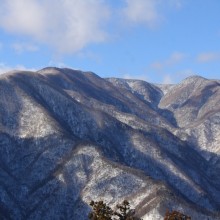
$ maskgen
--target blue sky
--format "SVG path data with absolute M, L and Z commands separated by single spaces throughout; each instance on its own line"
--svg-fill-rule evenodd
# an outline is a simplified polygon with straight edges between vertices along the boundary
M 68 67 L 88 71 L 92 71 L 102 77 L 113 77 L 141 79 L 156 83 L 177 83 L 191 75 L 200 75 L 207 78 L 220 79 L 220 0 L 214 0 L 9 0 L 0 0 L 0 73 L 14 69 L 37 70 L 47 66 Z

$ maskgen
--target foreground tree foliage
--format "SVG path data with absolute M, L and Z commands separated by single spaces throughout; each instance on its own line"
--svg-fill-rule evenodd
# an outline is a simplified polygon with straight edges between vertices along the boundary
M 98 201 L 98 202 L 91 201 L 90 206 L 92 206 L 93 211 L 89 214 L 89 219 L 94 220 L 111 220 L 112 218 L 113 212 L 114 214 L 113 210 L 102 201 Z
M 90 206 L 92 206 L 92 211 L 89 215 L 89 219 L 94 220 L 141 220 L 140 218 L 136 217 L 135 216 L 135 211 L 134 209 L 130 209 L 130 205 L 128 201 L 126 200 L 125 199 L 122 203 L 117 205 L 116 207 L 116 211 L 114 211 L 107 205 L 103 201 L 99 201 L 97 202 L 91 201 Z
M 185 215 L 177 211 L 173 211 L 171 212 L 167 211 L 165 216 L 164 220 L 191 220 L 191 217 Z
M 102 201 L 98 201 L 98 202 L 91 201 L 90 206 L 92 207 L 92 211 L 89 215 L 89 219 L 94 220 L 141 220 L 140 218 L 136 217 L 135 216 L 135 210 L 130 208 L 130 203 L 126 200 L 125 199 L 122 203 L 117 205 L 116 207 L 116 211 L 113 211 L 107 204 Z M 191 220 L 191 217 L 183 214 L 177 211 L 170 211 L 172 212 L 167 211 L 165 215 L 164 220 Z

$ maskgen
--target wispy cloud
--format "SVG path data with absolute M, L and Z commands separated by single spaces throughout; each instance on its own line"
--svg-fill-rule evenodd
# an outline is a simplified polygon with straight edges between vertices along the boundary
M 163 21 L 164 17 L 163 18 L 164 11 L 162 11 L 166 8 L 175 7 L 173 8 L 177 9 L 181 8 L 183 4 L 183 0 L 165 0 L 167 1 L 159 0 L 125 0 L 126 4 L 126 5 L 122 11 L 122 13 L 124 17 L 128 24 L 132 24 L 134 25 L 139 24 L 143 24 L 147 26 L 148 27 L 153 27 L 159 24 Z
M 103 26 L 108 18 L 110 12 L 104 1 L 90 0 L 86 1 L 78 0 L 67 0 L 63 1 L 57 0 L 43 0 L 45 1 L 33 0 L 29 1 L 23 0 L 2 0 L 0 10 L 0 27 L 11 33 L 28 36 L 36 41 L 48 44 L 61 53 L 73 53 L 80 50 L 90 43 L 106 41 L 107 34 L 104 30 Z
M 1 0 L 0 15 L 0 27 L 9 33 L 27 37 L 29 41 L 35 42 L 49 46 L 54 49 L 60 54 L 75 53 L 81 50 L 91 43 L 98 43 L 107 41 L 112 36 L 109 32 L 112 27 L 117 26 L 118 21 L 115 17 L 116 12 L 120 11 L 121 18 L 129 25 L 135 25 L 144 24 L 148 27 L 152 27 L 161 22 L 165 14 L 163 9 L 172 7 L 176 8 L 180 8 L 183 0 L 121 0 L 124 4 L 120 5 L 120 7 L 116 9 L 112 7 L 108 0 L 67 0 L 63 1 L 57 0 L 43 0 L 45 1 L 33 0 L 29 1 L 25 0 Z M 19 51 L 30 50 L 35 48 L 29 48 L 24 45 L 14 45 L 15 50 Z
M 10 66 L 2 62 L 0 62 L 0 74 L 1 74 L 14 70 L 19 70 L 32 71 L 36 71 L 36 69 L 32 68 L 28 68 L 24 66 L 19 64 L 14 66 Z
M 69 68 L 74 69 L 72 67 L 65 63 L 61 61 L 51 60 L 50 60 L 47 65 L 47 66 L 52 67 L 65 68 Z
M 193 70 L 189 69 L 185 69 L 185 70 L 178 71 L 176 72 L 172 72 L 168 74 L 166 73 L 162 74 L 163 77 L 162 82 L 164 84 L 171 84 L 179 82 L 190 76 L 197 75 Z
M 169 0 L 169 4 L 177 9 L 181 9 L 183 7 L 185 0 Z
M 15 53 L 22 53 L 27 51 L 30 52 L 34 52 L 38 51 L 39 48 L 35 45 L 30 43 L 26 43 L 22 42 L 24 43 L 15 43 L 11 45 L 12 49 L 13 49 L 17 52 Z
M 162 85 L 163 84 L 173 84 L 174 82 L 174 80 L 172 76 L 167 74 L 163 77 Z
M 145 24 L 150 27 L 154 26 L 160 20 L 160 16 L 158 12 L 157 5 L 158 7 L 159 1 L 157 0 L 126 0 L 126 6 L 123 10 L 123 14 L 125 18 L 129 23 L 134 24 L 138 24 L 140 23 Z
M 198 62 L 205 63 L 214 61 L 219 60 L 220 60 L 220 53 L 212 52 L 204 52 L 206 53 L 202 53 L 198 55 L 196 59 Z
M 11 70 L 10 68 L 3 63 L 0 63 L 0 74 L 2 74 Z
M 183 61 L 186 56 L 184 53 L 176 52 L 175 52 L 170 55 L 171 56 L 166 59 L 162 61 L 157 61 L 153 63 L 152 63 L 151 67 L 152 65 L 152 68 L 157 69 L 161 69 L 171 66 L 175 65 L 182 61 Z
M 121 77 L 125 79 L 134 79 L 138 80 L 149 81 L 149 77 L 145 74 L 139 74 L 135 75 L 131 74 L 123 74 Z

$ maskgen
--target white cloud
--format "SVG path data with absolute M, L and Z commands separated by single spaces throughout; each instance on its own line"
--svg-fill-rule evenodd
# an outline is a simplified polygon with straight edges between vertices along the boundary
M 70 68 L 68 69 L 78 70 L 82 71 L 82 68 L 80 67 L 74 67 L 67 64 L 61 61 L 55 60 L 50 60 L 47 65 L 47 66 L 51 67 L 64 68 Z
M 197 56 L 197 61 L 203 63 L 209 62 L 213 61 L 220 60 L 220 53 L 208 52 L 204 53 L 202 53 Z
M 157 0 L 126 0 L 126 4 L 127 4 L 123 11 L 123 13 L 126 19 L 130 22 L 134 24 L 138 23 L 142 23 L 147 25 L 148 26 L 152 26 L 156 24 L 160 19 L 160 16 L 157 9 L 157 4 L 160 2 Z
M 158 61 L 154 62 L 151 66 L 155 69 L 163 69 L 163 68 L 175 65 L 182 61 L 187 56 L 183 53 L 177 52 L 175 52 L 171 54 L 170 57 L 169 56 L 166 60 L 160 61 Z
M 183 7 L 184 3 L 185 0 L 169 0 L 170 5 L 176 8 L 177 9 L 179 9 Z
M 182 7 L 183 1 L 184 0 L 165 0 L 167 1 L 161 0 L 125 0 L 126 4 L 126 5 L 123 10 L 122 14 L 124 15 L 124 19 L 126 19 L 128 23 L 135 24 L 133 25 L 139 24 L 143 24 L 149 27 L 153 27 L 157 25 L 164 19 L 163 15 L 165 11 L 163 10 L 169 8 L 173 8 L 178 9 Z
M 126 4 L 116 9 L 112 7 L 109 0 L 26 0 L 1 0 L 0 15 L 0 27 L 9 33 L 19 35 L 28 39 L 28 42 L 32 41 L 36 43 L 42 43 L 55 49 L 59 54 L 74 53 L 81 50 L 91 43 L 98 43 L 103 42 L 109 39 L 108 31 L 111 30 L 113 32 L 115 27 L 120 20 L 116 15 L 115 11 L 119 12 L 126 24 L 138 25 L 143 24 L 149 27 L 153 27 L 161 22 L 164 18 L 167 9 L 172 8 L 181 8 L 183 0 L 120 0 Z M 32 49 L 25 46 L 15 45 L 14 47 L 19 52 Z
M 48 66 L 52 67 L 65 68 L 73 68 L 68 65 L 60 61 L 58 61 L 50 60 L 48 64 Z
M 186 78 L 190 76 L 197 75 L 199 75 L 192 70 L 190 69 L 186 69 L 184 70 L 180 70 L 182 71 L 175 72 L 168 74 L 164 73 L 163 76 L 163 78 L 162 83 L 165 84 L 171 84 L 175 83 L 180 82 Z
M 174 75 L 176 75 L 182 78 L 184 78 L 195 75 L 198 75 L 198 73 L 197 73 L 191 69 L 184 69 L 186 70 L 179 71 Z
M 162 84 L 173 84 L 174 82 L 171 76 L 172 75 L 165 75 L 163 79 Z
M 123 73 L 122 78 L 127 79 L 134 79 L 138 80 L 149 81 L 149 79 L 147 75 L 145 74 L 131 75 L 133 74 L 124 74 Z
M 26 51 L 33 52 L 38 51 L 38 47 L 36 45 L 28 43 L 15 43 L 10 46 L 17 52 L 15 53 L 21 53 Z
M 108 18 L 109 14 L 109 9 L 104 0 L 89 0 L 85 1 L 79 0 L 33 0 L 29 1 L 25 0 L 1 0 L 0 15 L 0 27 L 9 32 L 32 37 L 33 40 L 47 44 L 51 46 L 61 53 L 73 53 L 81 49 L 90 43 L 106 41 L 107 34 L 103 29 L 103 25 Z
M 19 64 L 14 66 L 10 66 L 2 62 L 0 62 L 0 74 L 2 74 L 13 70 L 17 70 L 32 71 L 36 71 L 36 69 L 32 68 L 28 68 L 24 66 Z
M 167 65 L 173 65 L 180 62 L 181 61 L 185 58 L 185 54 L 178 52 L 174 52 L 167 61 L 166 60 Z
M 3 63 L 0 63 L 0 74 L 10 71 L 11 69 Z

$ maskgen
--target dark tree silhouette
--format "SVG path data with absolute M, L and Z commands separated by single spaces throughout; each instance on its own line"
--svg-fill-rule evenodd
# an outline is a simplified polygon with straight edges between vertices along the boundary
M 98 201 L 98 202 L 91 201 L 90 206 L 92 206 L 93 210 L 89 215 L 89 219 L 94 220 L 112 220 L 113 212 L 114 214 L 113 210 L 102 201 Z
M 91 206 L 93 210 L 89 214 L 89 219 L 94 220 L 141 220 L 141 219 L 135 216 L 135 211 L 134 209 L 130 209 L 130 203 L 126 200 L 125 199 L 122 203 L 117 205 L 116 207 L 116 211 L 113 211 L 112 208 L 111 208 L 102 201 L 98 201 L 98 202 L 91 201 L 90 206 Z M 169 212 L 168 210 L 165 215 L 164 220 L 191 220 L 191 217 L 174 210 L 174 211 Z
M 177 211 L 173 211 L 171 212 L 167 211 L 165 215 L 164 220 L 191 220 L 191 217 L 189 216 L 187 216 Z
M 98 202 L 91 201 L 90 206 L 92 206 L 92 211 L 89 215 L 89 219 L 94 220 L 142 220 L 139 218 L 135 217 L 135 211 L 134 209 L 130 209 L 130 205 L 128 201 L 126 200 L 125 199 L 122 203 L 117 205 L 116 207 L 116 211 L 114 211 L 102 201 L 98 201 Z
M 139 218 L 135 217 L 135 211 L 134 209 L 130 209 L 130 205 L 128 201 L 126 200 L 125 199 L 122 203 L 117 205 L 116 207 L 118 211 L 117 210 L 114 214 L 119 217 L 119 220 L 139 220 Z

